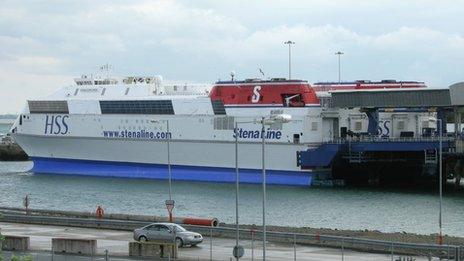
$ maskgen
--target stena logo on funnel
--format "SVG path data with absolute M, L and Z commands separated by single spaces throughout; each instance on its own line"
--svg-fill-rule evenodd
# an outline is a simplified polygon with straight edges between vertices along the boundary
M 260 92 L 261 88 L 261 86 L 255 86 L 253 90 L 253 94 L 251 100 L 252 103 L 258 103 L 259 101 L 261 96 Z

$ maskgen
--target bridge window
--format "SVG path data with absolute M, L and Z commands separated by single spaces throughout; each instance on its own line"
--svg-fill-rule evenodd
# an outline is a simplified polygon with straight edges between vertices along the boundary
M 100 101 L 100 105 L 102 114 L 174 114 L 173 106 L 171 100 L 120 100 L 118 101 Z

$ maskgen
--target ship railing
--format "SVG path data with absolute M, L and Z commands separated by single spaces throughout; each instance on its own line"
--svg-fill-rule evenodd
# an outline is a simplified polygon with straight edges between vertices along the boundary
M 441 138 L 434 136 L 436 137 L 381 137 L 368 136 L 364 137 L 352 137 L 342 138 L 330 139 L 326 139 L 321 143 L 338 144 L 345 144 L 349 142 L 439 142 Z M 442 142 L 452 142 L 460 140 L 462 144 L 462 140 L 453 137 L 442 137 Z

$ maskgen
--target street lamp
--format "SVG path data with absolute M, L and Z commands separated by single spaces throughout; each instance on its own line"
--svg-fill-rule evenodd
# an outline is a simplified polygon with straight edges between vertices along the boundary
M 170 142 L 171 136 L 170 131 L 169 120 L 155 120 L 151 122 L 157 123 L 164 122 L 166 123 L 166 134 L 167 154 L 168 171 L 169 191 L 169 200 L 166 200 L 166 207 L 168 208 L 169 216 L 169 222 L 172 222 L 173 218 L 172 217 L 172 209 L 174 206 L 174 202 L 172 199 L 172 173 L 171 169 L 170 150 Z
M 442 173 L 442 140 L 443 132 L 442 127 L 443 129 L 442 119 L 440 118 L 436 120 L 438 124 L 439 123 L 439 170 L 439 236 L 438 241 L 440 245 L 443 243 L 442 228 L 442 191 L 443 183 L 442 185 L 443 180 Z
M 338 71 L 339 85 L 341 82 L 341 55 L 345 54 L 344 53 L 340 51 L 339 51 L 334 54 L 337 55 L 338 55 Z
M 289 48 L 288 51 L 288 59 L 289 75 L 289 81 L 291 78 L 291 45 L 295 44 L 295 42 L 289 40 L 289 41 L 284 42 L 284 44 L 287 44 Z
M 263 209 L 263 261 L 267 260 L 266 259 L 266 220 L 265 222 L 266 214 L 266 180 L 265 157 L 265 125 L 271 125 L 277 123 L 287 123 L 291 121 L 291 115 L 285 114 L 278 114 L 280 115 L 275 115 L 268 119 L 264 117 L 261 118 L 262 132 L 261 130 L 262 140 L 262 172 L 263 180 L 262 184 L 263 188 L 263 203 L 262 201 Z
M 265 125 L 269 125 L 281 123 L 287 123 L 291 121 L 291 115 L 285 114 L 279 114 L 277 115 L 273 115 L 269 118 L 262 117 L 260 121 L 262 128 L 261 132 L 262 142 L 262 173 L 263 199 L 262 198 L 263 214 L 263 260 L 265 260 L 266 252 L 266 223 L 265 219 L 266 215 L 266 183 L 265 160 Z M 243 249 L 238 249 L 240 248 L 238 244 L 239 238 L 239 216 L 238 212 L 239 194 L 239 179 L 238 156 L 238 124 L 247 123 L 257 123 L 256 119 L 255 121 L 251 121 L 235 122 L 235 127 L 234 131 L 235 135 L 235 157 L 236 179 L 236 244 L 234 248 L 234 258 L 235 256 L 237 261 L 242 254 L 243 256 Z M 240 255 L 238 253 L 242 251 Z

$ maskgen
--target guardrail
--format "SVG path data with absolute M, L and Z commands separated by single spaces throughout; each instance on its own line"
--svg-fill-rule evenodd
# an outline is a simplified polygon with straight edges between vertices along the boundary
M 327 140 L 321 143 L 338 144 L 344 144 L 350 142 L 439 142 L 440 140 L 439 136 L 429 137 L 420 137 L 416 138 L 412 137 L 384 137 L 386 138 L 375 136 L 361 136 L 359 137 L 351 137 Z M 458 140 L 454 137 L 442 137 L 442 142 L 452 142 Z
M 464 260 L 464 250 L 462 246 L 413 243 L 409 243 L 369 239 L 339 236 L 312 234 L 291 233 L 285 232 L 267 231 L 267 240 L 270 242 L 302 244 L 340 248 L 344 248 L 364 251 L 386 253 L 396 253 L 425 256 L 434 257 L 447 257 L 454 260 Z M 67 226 L 131 231 L 136 228 L 144 226 L 150 223 L 145 221 L 113 220 L 107 219 L 76 218 L 68 217 L 59 217 L 28 215 L 14 214 L 4 213 L 2 220 L 4 222 Z M 234 238 L 236 230 L 231 227 L 211 227 L 188 225 L 183 226 L 190 230 L 213 237 L 217 237 Z M 239 234 L 241 239 L 245 239 L 258 240 L 262 238 L 262 233 L 259 229 L 240 229 Z

